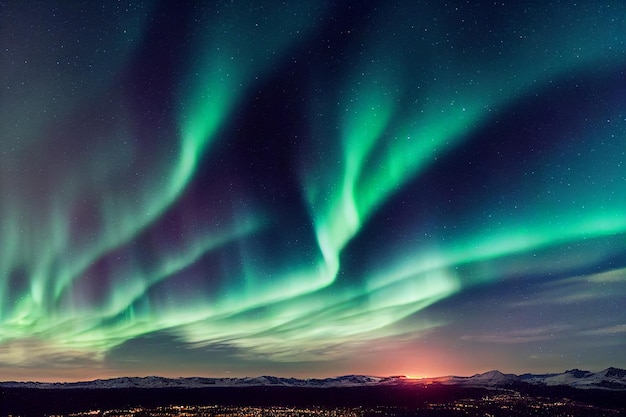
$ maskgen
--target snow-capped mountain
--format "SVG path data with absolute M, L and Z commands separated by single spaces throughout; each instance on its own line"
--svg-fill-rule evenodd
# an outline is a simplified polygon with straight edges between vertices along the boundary
M 537 385 L 545 385 L 549 386 L 564 385 L 580 388 L 596 388 L 619 389 L 626 389 L 626 370 L 611 367 L 596 373 L 577 369 L 569 370 L 560 374 L 534 375 L 523 375 L 519 378 L 524 382 Z
M 524 374 L 519 376 L 514 374 L 504 374 L 496 370 L 468 377 L 449 377 L 447 380 L 439 382 L 446 385 L 456 385 L 486 387 L 504 387 L 522 383 L 534 385 L 551 386 L 568 386 L 577 388 L 596 389 L 613 389 L 626 390 L 626 370 L 611 367 L 596 373 L 577 369 L 569 370 L 563 373 L 547 374 Z
M 334 388 L 351 387 L 405 385 L 439 385 L 493 388 L 513 386 L 519 384 L 526 384 L 546 386 L 568 386 L 577 388 L 594 389 L 626 390 L 626 370 L 611 367 L 597 373 L 575 369 L 556 374 L 525 374 L 521 375 L 505 374 L 496 370 L 468 377 L 452 376 L 418 379 L 411 379 L 401 376 L 381 377 L 358 375 L 349 375 L 331 378 L 317 379 L 302 379 L 267 376 L 236 378 L 206 378 L 202 377 L 168 378 L 154 376 L 144 377 L 125 377 L 109 379 L 99 379 L 91 381 L 67 383 L 11 382 L 0 382 L 0 388 L 76 389 L 166 388 L 249 387 L 267 386 L 280 387 Z
M 432 382 L 439 382 L 446 385 L 460 385 L 467 386 L 490 387 L 497 387 L 510 385 L 519 382 L 518 376 L 511 374 L 503 374 L 501 371 L 493 370 L 488 372 L 480 374 L 476 374 L 470 377 L 465 377 L 451 376 L 447 380 L 435 381 Z
M 388 378 L 357 375 L 348 375 L 333 378 L 317 379 L 306 379 L 286 378 L 271 376 L 248 377 L 238 378 L 209 378 L 199 377 L 169 378 L 153 376 L 143 377 L 124 377 L 108 379 L 99 379 L 91 381 L 63 383 L 21 382 L 0 382 L 0 387 L 8 388 L 87 389 L 141 388 L 194 388 L 227 387 L 281 386 L 286 387 L 348 387 L 377 385 L 387 382 L 396 380 L 396 378 Z

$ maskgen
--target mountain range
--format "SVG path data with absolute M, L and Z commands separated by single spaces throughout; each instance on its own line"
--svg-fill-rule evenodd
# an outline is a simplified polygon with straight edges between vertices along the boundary
M 562 373 L 538 374 L 505 374 L 496 370 L 467 377 L 455 376 L 416 379 L 403 376 L 380 377 L 359 375 L 350 375 L 320 379 L 302 379 L 268 376 L 237 378 L 215 378 L 197 377 L 169 378 L 153 376 L 145 377 L 126 377 L 79 382 L 54 383 L 36 382 L 0 382 L 0 388 L 76 389 L 154 388 L 198 388 L 221 387 L 247 387 L 270 386 L 320 388 L 398 385 L 421 385 L 425 386 L 436 385 L 494 388 L 504 388 L 524 384 L 539 386 L 567 386 L 583 389 L 626 390 L 626 370 L 611 367 L 599 372 L 593 372 L 576 369 L 566 371 Z

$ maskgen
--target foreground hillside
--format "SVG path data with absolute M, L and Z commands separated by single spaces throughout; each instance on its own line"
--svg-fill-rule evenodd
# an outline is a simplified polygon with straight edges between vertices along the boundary
M 561 386 L 536 386 L 525 384 L 515 388 L 497 388 L 450 386 L 438 384 L 426 385 L 401 384 L 393 385 L 318 388 L 273 386 L 194 388 L 135 388 L 71 389 L 3 388 L 0 392 L 0 415 L 29 416 L 64 415 L 92 410 L 112 410 L 160 407 L 174 405 L 201 406 L 211 405 L 240 407 L 245 406 L 261 407 L 267 409 L 274 407 L 315 407 L 327 409 L 345 407 L 364 409 L 422 410 L 435 404 L 452 404 L 459 401 L 473 401 L 476 405 L 482 401 L 494 405 L 486 399 L 500 396 L 522 399 L 524 404 L 539 401 L 543 403 L 568 404 L 572 402 L 589 407 L 599 407 L 612 410 L 607 414 L 594 414 L 587 411 L 585 415 L 615 415 L 626 409 L 626 397 L 622 391 L 601 390 L 593 389 L 584 390 Z M 452 415 L 448 413 L 431 415 Z

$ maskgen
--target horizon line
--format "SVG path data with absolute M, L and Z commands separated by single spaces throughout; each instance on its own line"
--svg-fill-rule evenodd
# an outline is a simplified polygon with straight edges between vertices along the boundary
M 611 366 L 595 371 L 577 368 L 568 369 L 558 372 L 526 372 L 520 373 L 508 372 L 504 372 L 497 369 L 492 369 L 482 372 L 477 372 L 471 375 L 465 375 L 451 374 L 432 376 L 425 376 L 410 374 L 391 374 L 386 376 L 355 373 L 321 377 L 306 377 L 282 376 L 267 374 L 259 374 L 255 376 L 203 376 L 199 375 L 185 376 L 165 376 L 152 374 L 142 375 L 130 375 L 110 376 L 91 379 L 64 380 L 44 380 L 20 379 L 0 380 L 0 383 L 20 383 L 51 384 L 72 384 L 89 383 L 99 381 L 108 381 L 127 378 L 130 379 L 136 379 L 159 378 L 169 380 L 194 379 L 224 379 L 235 380 L 252 379 L 266 377 L 285 379 L 293 379 L 302 381 L 313 380 L 337 379 L 352 376 L 374 378 L 390 379 L 394 378 L 411 380 L 415 381 L 454 377 L 461 378 L 470 378 L 474 376 L 486 374 L 492 372 L 498 372 L 504 375 L 513 375 L 517 376 L 528 375 L 548 375 L 552 374 L 556 375 L 574 371 L 597 373 L 611 369 L 626 370 L 626 369 L 614 366 Z

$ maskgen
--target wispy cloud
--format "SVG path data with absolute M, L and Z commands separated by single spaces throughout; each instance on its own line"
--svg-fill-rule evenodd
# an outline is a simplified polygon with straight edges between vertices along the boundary
M 626 269 L 617 269 L 596 274 L 588 275 L 581 275 L 562 279 L 541 284 L 537 297 L 530 299 L 518 300 L 510 303 L 508 307 L 515 308 L 521 308 L 532 307 L 542 305 L 564 305 L 588 302 L 605 298 L 621 296 L 626 296 Z
M 626 334 L 626 324 L 619 324 L 612 326 L 604 327 L 595 329 L 582 331 L 577 334 L 587 336 L 604 336 L 619 335 Z
M 547 326 L 519 329 L 508 331 L 490 333 L 486 333 L 474 335 L 465 335 L 460 338 L 463 340 L 481 343 L 512 344 L 518 344 L 559 339 L 568 337 L 573 329 L 572 325 L 556 325 L 554 326 Z
M 0 345 L 0 365 L 16 365 L 27 368 L 37 368 L 41 367 L 50 368 L 83 368 L 87 367 L 96 368 L 102 366 L 102 357 L 101 353 L 88 350 L 70 349 L 66 346 L 32 338 L 9 340 Z

